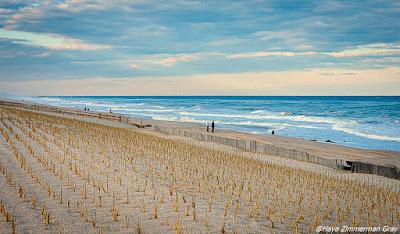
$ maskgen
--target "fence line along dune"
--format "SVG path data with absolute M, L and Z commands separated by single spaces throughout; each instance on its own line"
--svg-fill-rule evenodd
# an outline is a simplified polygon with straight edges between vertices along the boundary
M 353 178 L 344 172 L 332 174 L 317 170 L 306 170 L 300 167 L 269 161 L 264 161 L 217 147 L 212 148 L 179 140 L 166 138 L 138 130 L 108 126 L 7 107 L 0 107 L 0 218 L 0 233 L 52 233 L 57 232 L 82 233 L 250 233 L 313 232 L 318 225 L 341 226 L 400 226 L 400 197 L 398 181 L 371 175 Z

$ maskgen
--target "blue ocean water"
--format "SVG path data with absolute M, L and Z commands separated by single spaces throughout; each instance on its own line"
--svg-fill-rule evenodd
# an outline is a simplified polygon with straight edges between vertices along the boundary
M 200 123 L 204 124 L 208 121 L 215 121 L 217 128 L 223 128 L 258 134 L 270 134 L 273 129 L 277 135 L 302 138 L 324 142 L 328 140 L 341 145 L 364 148 L 400 151 L 400 97 L 274 97 L 244 97 L 240 96 L 224 97 L 217 96 L 195 97 L 145 97 L 129 96 L 107 97 L 96 96 L 84 97 L 53 97 L 19 97 L 23 99 L 50 105 L 82 108 L 86 107 L 98 111 L 107 111 L 111 108 L 114 113 L 126 114 L 136 118 Z

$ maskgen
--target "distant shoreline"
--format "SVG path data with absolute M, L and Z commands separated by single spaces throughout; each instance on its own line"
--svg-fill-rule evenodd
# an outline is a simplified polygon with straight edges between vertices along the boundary
M 278 137 L 290 139 L 294 139 L 315 142 L 320 143 L 324 145 L 328 144 L 346 148 L 354 149 L 358 149 L 370 151 L 379 151 L 391 153 L 400 153 L 400 151 L 388 150 L 366 148 L 354 146 L 350 146 L 342 145 L 337 142 L 330 139 L 321 140 L 315 139 L 307 139 L 299 137 L 285 136 L 280 136 L 278 131 L 274 137 Z M 182 127 L 197 128 L 200 130 L 205 129 L 206 122 L 203 124 L 191 122 L 179 121 L 166 120 L 148 119 L 142 118 L 144 119 L 137 118 L 133 116 L 128 116 L 129 118 L 138 122 L 143 121 L 143 122 L 173 125 L 177 127 Z M 182 97 L 182 98 L 187 97 L 226 97 L 282 97 L 299 97 L 297 96 L 105 96 L 108 97 L 147 97 L 152 97 L 156 98 L 171 97 L 177 98 Z M 257 134 L 253 133 L 234 130 L 227 128 L 223 127 L 219 127 L 218 121 L 217 126 L 219 132 L 235 133 L 240 134 L 247 134 L 251 136 L 268 137 L 268 135 L 264 134 Z M 400 97 L 400 96 L 300 96 L 303 97 Z M 74 97 L 78 98 L 83 97 L 106 97 L 104 96 L 37 96 L 40 97 Z M 8 99 L 11 101 L 32 103 L 41 105 L 45 105 L 47 104 L 38 103 L 24 100 L 20 100 Z M 63 108 L 68 108 L 80 110 L 79 108 L 73 107 L 69 107 L 53 105 L 47 105 L 49 106 Z M 120 115 L 127 115 L 122 113 L 114 113 Z M 107 114 L 109 112 L 103 112 Z M 94 111 L 97 112 L 102 112 L 100 111 Z

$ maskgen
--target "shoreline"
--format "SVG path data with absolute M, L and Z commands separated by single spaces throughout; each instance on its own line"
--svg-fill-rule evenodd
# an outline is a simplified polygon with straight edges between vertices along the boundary
M 100 96 L 76 97 L 72 96 L 68 97 L 59 96 L 33 97 L 13 97 L 16 99 L 42 103 L 46 105 L 73 107 L 82 109 L 86 107 L 97 111 L 108 112 L 110 108 L 119 114 L 128 115 L 134 118 L 148 120 L 175 121 L 186 123 L 193 123 L 200 124 L 202 128 L 207 121 L 216 121 L 219 128 L 259 135 L 270 135 L 273 129 L 278 136 L 294 137 L 323 143 L 327 142 L 350 147 L 366 149 L 400 152 L 397 124 L 398 120 L 391 118 L 399 114 L 396 108 L 374 112 L 374 105 L 380 105 L 384 103 L 394 107 L 399 97 L 382 98 L 376 97 L 347 98 L 339 96 L 326 99 L 315 97 L 244 97 L 238 96 L 230 98 L 226 97 L 185 97 L 184 99 L 174 96 L 155 97 L 125 96 L 116 97 Z M 329 103 L 326 109 L 322 106 Z M 358 107 L 353 110 L 353 106 Z
M 298 160 L 335 168 L 370 174 L 376 174 L 391 178 L 400 179 L 400 152 L 366 149 L 337 145 L 337 144 L 318 142 L 299 138 L 287 137 L 276 135 L 260 135 L 240 132 L 224 129 L 219 129 L 217 124 L 215 133 L 207 133 L 205 128 L 201 124 L 169 121 L 157 120 L 141 120 L 123 115 L 98 112 L 87 112 L 74 108 L 70 108 L 50 106 L 25 101 L 3 100 L 7 102 L 20 104 L 22 108 L 28 108 L 34 106 L 43 110 L 52 112 L 57 111 L 68 111 L 77 113 L 79 115 L 89 115 L 86 117 L 108 118 L 115 121 L 126 122 L 145 129 L 147 131 L 151 131 L 160 132 L 166 134 L 193 138 L 202 141 L 209 141 L 236 147 L 246 151 L 264 153 L 269 155 Z

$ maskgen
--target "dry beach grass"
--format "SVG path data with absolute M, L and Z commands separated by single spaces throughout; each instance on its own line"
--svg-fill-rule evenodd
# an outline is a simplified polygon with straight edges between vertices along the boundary
M 239 151 L 226 146 L 174 137 L 168 137 L 144 131 L 90 122 L 7 107 L 0 107 L 0 207 L 0 233 L 40 233 L 44 232 L 89 233 L 266 233 L 296 232 L 303 233 L 314 232 L 317 225 L 342 226 L 400 226 L 400 204 L 399 181 L 372 175 L 357 175 L 310 164 Z

